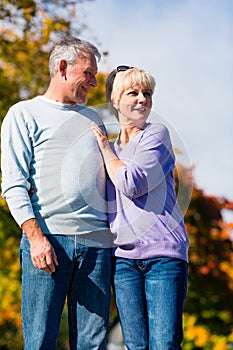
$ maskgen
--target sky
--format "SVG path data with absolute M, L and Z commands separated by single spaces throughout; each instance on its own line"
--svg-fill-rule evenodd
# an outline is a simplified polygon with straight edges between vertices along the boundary
M 80 5 L 79 18 L 86 23 L 87 29 L 82 32 L 82 38 L 88 40 L 97 45 L 101 52 L 108 51 L 108 56 L 102 58 L 98 68 L 102 72 L 109 72 L 117 66 L 123 64 L 140 67 L 148 71 L 155 77 L 157 84 L 153 102 L 153 111 L 166 121 L 183 142 L 184 150 L 190 159 L 190 164 L 194 165 L 194 174 L 195 182 L 199 188 L 204 190 L 207 195 L 214 195 L 233 200 L 233 186 L 232 182 L 233 174 L 233 95 L 233 0 L 96 0 L 86 1 Z

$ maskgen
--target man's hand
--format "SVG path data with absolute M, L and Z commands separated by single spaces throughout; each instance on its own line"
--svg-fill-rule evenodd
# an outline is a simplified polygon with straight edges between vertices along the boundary
M 41 238 L 36 240 L 32 240 L 30 243 L 31 245 L 31 258 L 33 263 L 36 268 L 43 270 L 50 274 L 54 272 L 56 267 L 57 265 L 58 267 L 57 257 L 53 247 L 52 246 L 45 236 Z
M 43 234 L 36 220 L 34 219 L 30 219 L 23 223 L 22 228 L 26 234 L 29 240 L 31 248 L 30 247 L 31 257 L 34 266 L 39 269 L 43 270 L 50 274 L 54 272 L 56 267 L 58 264 L 57 257 L 54 249 L 47 238 Z

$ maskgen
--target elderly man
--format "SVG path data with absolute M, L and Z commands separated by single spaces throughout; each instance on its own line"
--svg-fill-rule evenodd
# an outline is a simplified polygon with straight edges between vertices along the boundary
M 97 62 L 101 55 L 91 43 L 69 36 L 56 44 L 51 51 L 49 62 L 50 83 L 46 92 L 42 95 L 26 101 L 21 101 L 10 108 L 3 122 L 2 129 L 2 193 L 8 204 L 13 217 L 20 226 L 23 232 L 20 247 L 20 252 L 22 271 L 22 313 L 25 350 L 55 350 L 59 332 L 60 321 L 66 298 L 68 302 L 70 350 L 106 349 L 106 334 L 108 325 L 110 296 L 111 252 L 111 237 L 108 226 L 105 196 L 105 171 L 95 138 L 89 128 L 92 121 L 100 125 L 101 121 L 98 115 L 92 110 L 79 105 L 85 102 L 88 89 L 96 86 Z

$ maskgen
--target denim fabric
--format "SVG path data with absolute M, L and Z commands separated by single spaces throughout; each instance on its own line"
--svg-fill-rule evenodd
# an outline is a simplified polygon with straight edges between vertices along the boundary
M 120 318 L 124 340 L 128 350 L 180 350 L 183 337 L 182 326 L 182 316 L 183 306 L 186 295 L 188 268 L 187 262 L 179 259 L 162 257 L 144 260 L 134 260 L 122 258 L 116 258 L 114 266 L 114 284 L 116 303 Z
M 111 257 L 111 249 L 87 247 L 66 236 L 48 235 L 47 237 L 51 242 L 57 254 L 59 265 L 54 273 L 51 275 L 34 267 L 31 260 L 30 253 L 30 245 L 28 239 L 24 236 L 21 241 L 20 252 L 22 271 L 22 313 L 25 350 L 55 350 L 58 337 L 61 317 L 66 298 L 67 296 L 68 304 L 69 332 L 70 350 L 106 350 L 106 334 L 108 326 L 110 301 Z

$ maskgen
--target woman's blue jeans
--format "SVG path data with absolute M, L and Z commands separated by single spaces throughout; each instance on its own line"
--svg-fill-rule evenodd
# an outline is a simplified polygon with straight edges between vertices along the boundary
M 188 268 L 188 264 L 184 261 L 179 259 L 162 257 L 144 260 L 135 260 L 120 258 L 116 258 L 114 265 L 114 284 L 116 303 L 119 314 L 125 344 L 128 350 L 180 350 L 183 337 L 182 326 L 182 318 L 183 306 L 186 295 Z
M 111 268 L 111 248 L 97 248 L 85 246 L 78 243 L 75 244 L 75 240 L 66 236 L 48 235 L 47 237 L 51 242 L 57 255 L 59 264 L 55 272 L 51 275 L 34 267 L 31 260 L 30 251 L 30 245 L 28 239 L 24 236 L 21 242 L 20 251 L 22 270 L 22 311 L 24 342 L 24 350 L 55 350 L 58 337 L 61 317 L 66 298 L 67 296 L 68 304 L 69 336 L 70 350 L 106 350 L 106 335 L 108 327 L 110 302 Z

